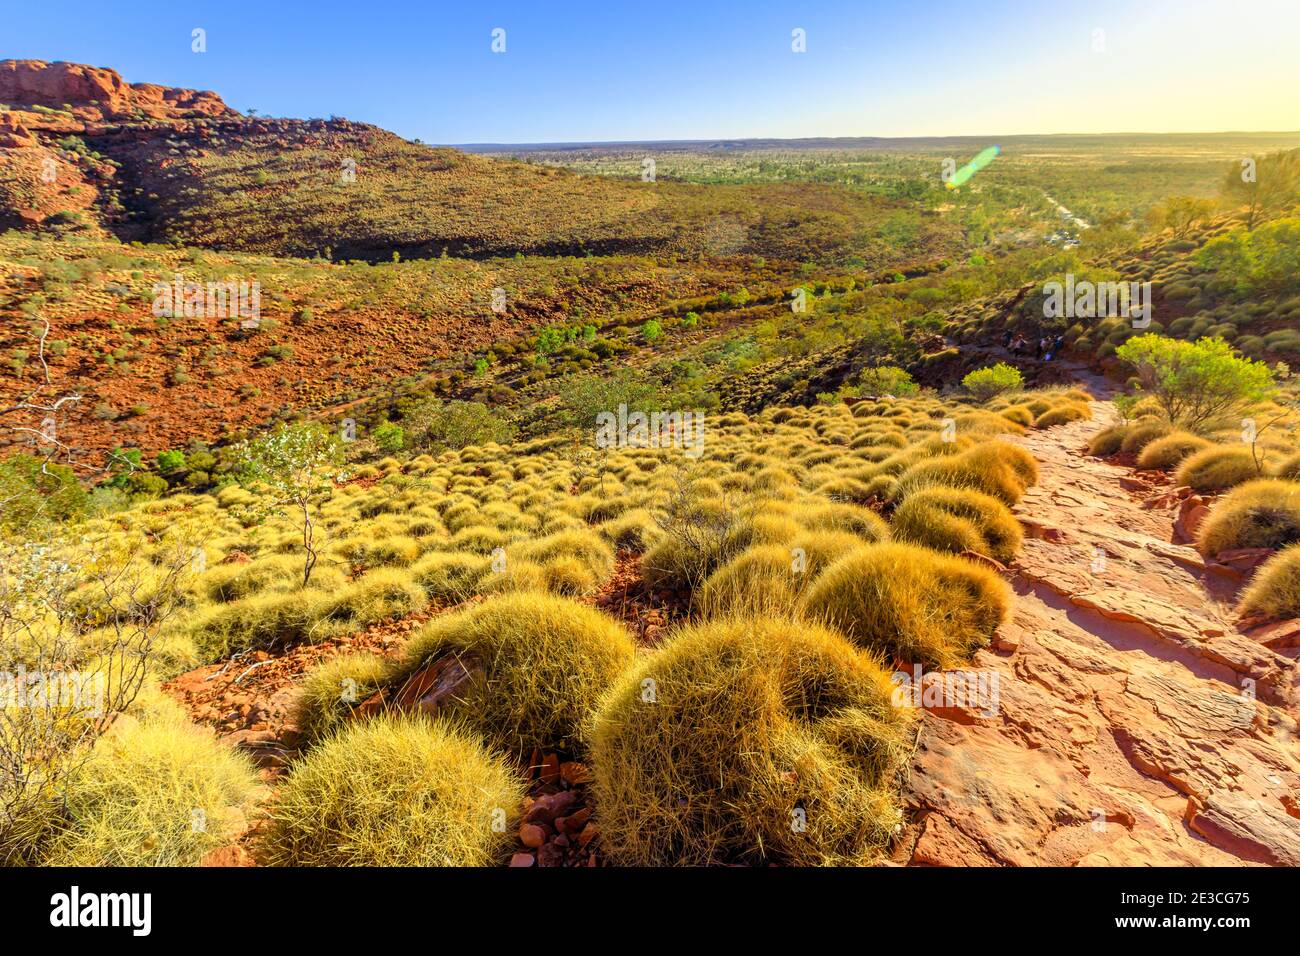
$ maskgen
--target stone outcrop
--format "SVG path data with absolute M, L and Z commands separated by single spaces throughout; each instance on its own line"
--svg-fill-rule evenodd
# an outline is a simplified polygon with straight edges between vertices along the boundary
M 128 84 L 115 70 L 70 63 L 11 59 L 0 61 L 0 102 L 11 107 L 38 106 L 56 110 L 69 109 L 84 120 L 128 119 L 142 115 L 152 119 L 179 119 L 199 115 L 217 117 L 238 115 L 214 92 L 174 88 L 147 83 Z

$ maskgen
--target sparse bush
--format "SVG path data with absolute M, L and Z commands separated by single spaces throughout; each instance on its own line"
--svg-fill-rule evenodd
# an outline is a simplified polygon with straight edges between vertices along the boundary
M 434 400 L 409 411 L 403 419 L 410 424 L 405 437 L 413 447 L 436 450 L 465 448 L 466 446 L 508 441 L 515 435 L 515 427 L 481 402 L 453 401 L 447 404 Z

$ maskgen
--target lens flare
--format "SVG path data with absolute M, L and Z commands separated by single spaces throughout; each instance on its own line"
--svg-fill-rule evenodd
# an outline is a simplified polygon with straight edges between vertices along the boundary
M 983 150 L 970 161 L 955 172 L 953 176 L 945 185 L 950 189 L 955 189 L 965 183 L 977 172 L 988 166 L 1001 153 L 1000 146 L 994 145 Z

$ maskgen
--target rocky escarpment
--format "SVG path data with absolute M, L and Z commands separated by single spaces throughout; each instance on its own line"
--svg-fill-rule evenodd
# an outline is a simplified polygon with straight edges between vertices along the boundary
M 114 70 L 69 63 L 11 59 L 0 61 L 0 230 L 12 228 L 35 229 L 52 225 L 62 228 L 95 230 L 122 218 L 121 201 L 114 184 L 120 163 L 85 144 L 93 136 L 122 135 L 143 137 L 152 143 L 151 160 L 164 150 L 161 138 L 218 121 L 243 122 L 243 117 L 211 92 L 127 82 Z
M 238 115 L 214 92 L 168 87 L 147 83 L 128 83 L 114 70 L 72 63 L 9 59 L 0 61 L 0 102 L 12 108 L 39 107 L 70 115 L 85 122 L 118 119 L 173 119 L 206 116 L 217 117 Z M 41 110 L 31 111 L 40 116 Z

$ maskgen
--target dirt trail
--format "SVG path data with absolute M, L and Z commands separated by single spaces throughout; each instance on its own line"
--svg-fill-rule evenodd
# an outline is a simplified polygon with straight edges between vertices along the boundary
M 1023 552 L 1012 569 L 1017 608 L 993 650 L 979 652 L 974 668 L 987 672 L 984 697 L 955 706 L 929 707 L 911 773 L 909 798 L 915 821 L 900 844 L 900 860 L 915 865 L 1167 865 L 1264 863 L 1300 865 L 1300 750 L 1297 746 L 1294 661 L 1241 632 L 1232 623 L 1230 598 L 1237 583 L 1208 571 L 1195 549 L 1171 543 L 1172 517 L 1128 470 L 1083 455 L 1087 439 L 1118 416 L 1112 402 L 1093 402 L 1094 420 L 1031 433 L 1019 440 L 1040 461 L 1041 479 L 1016 509 L 1028 531 Z M 1105 381 L 1080 373 L 1096 394 L 1109 395 Z

